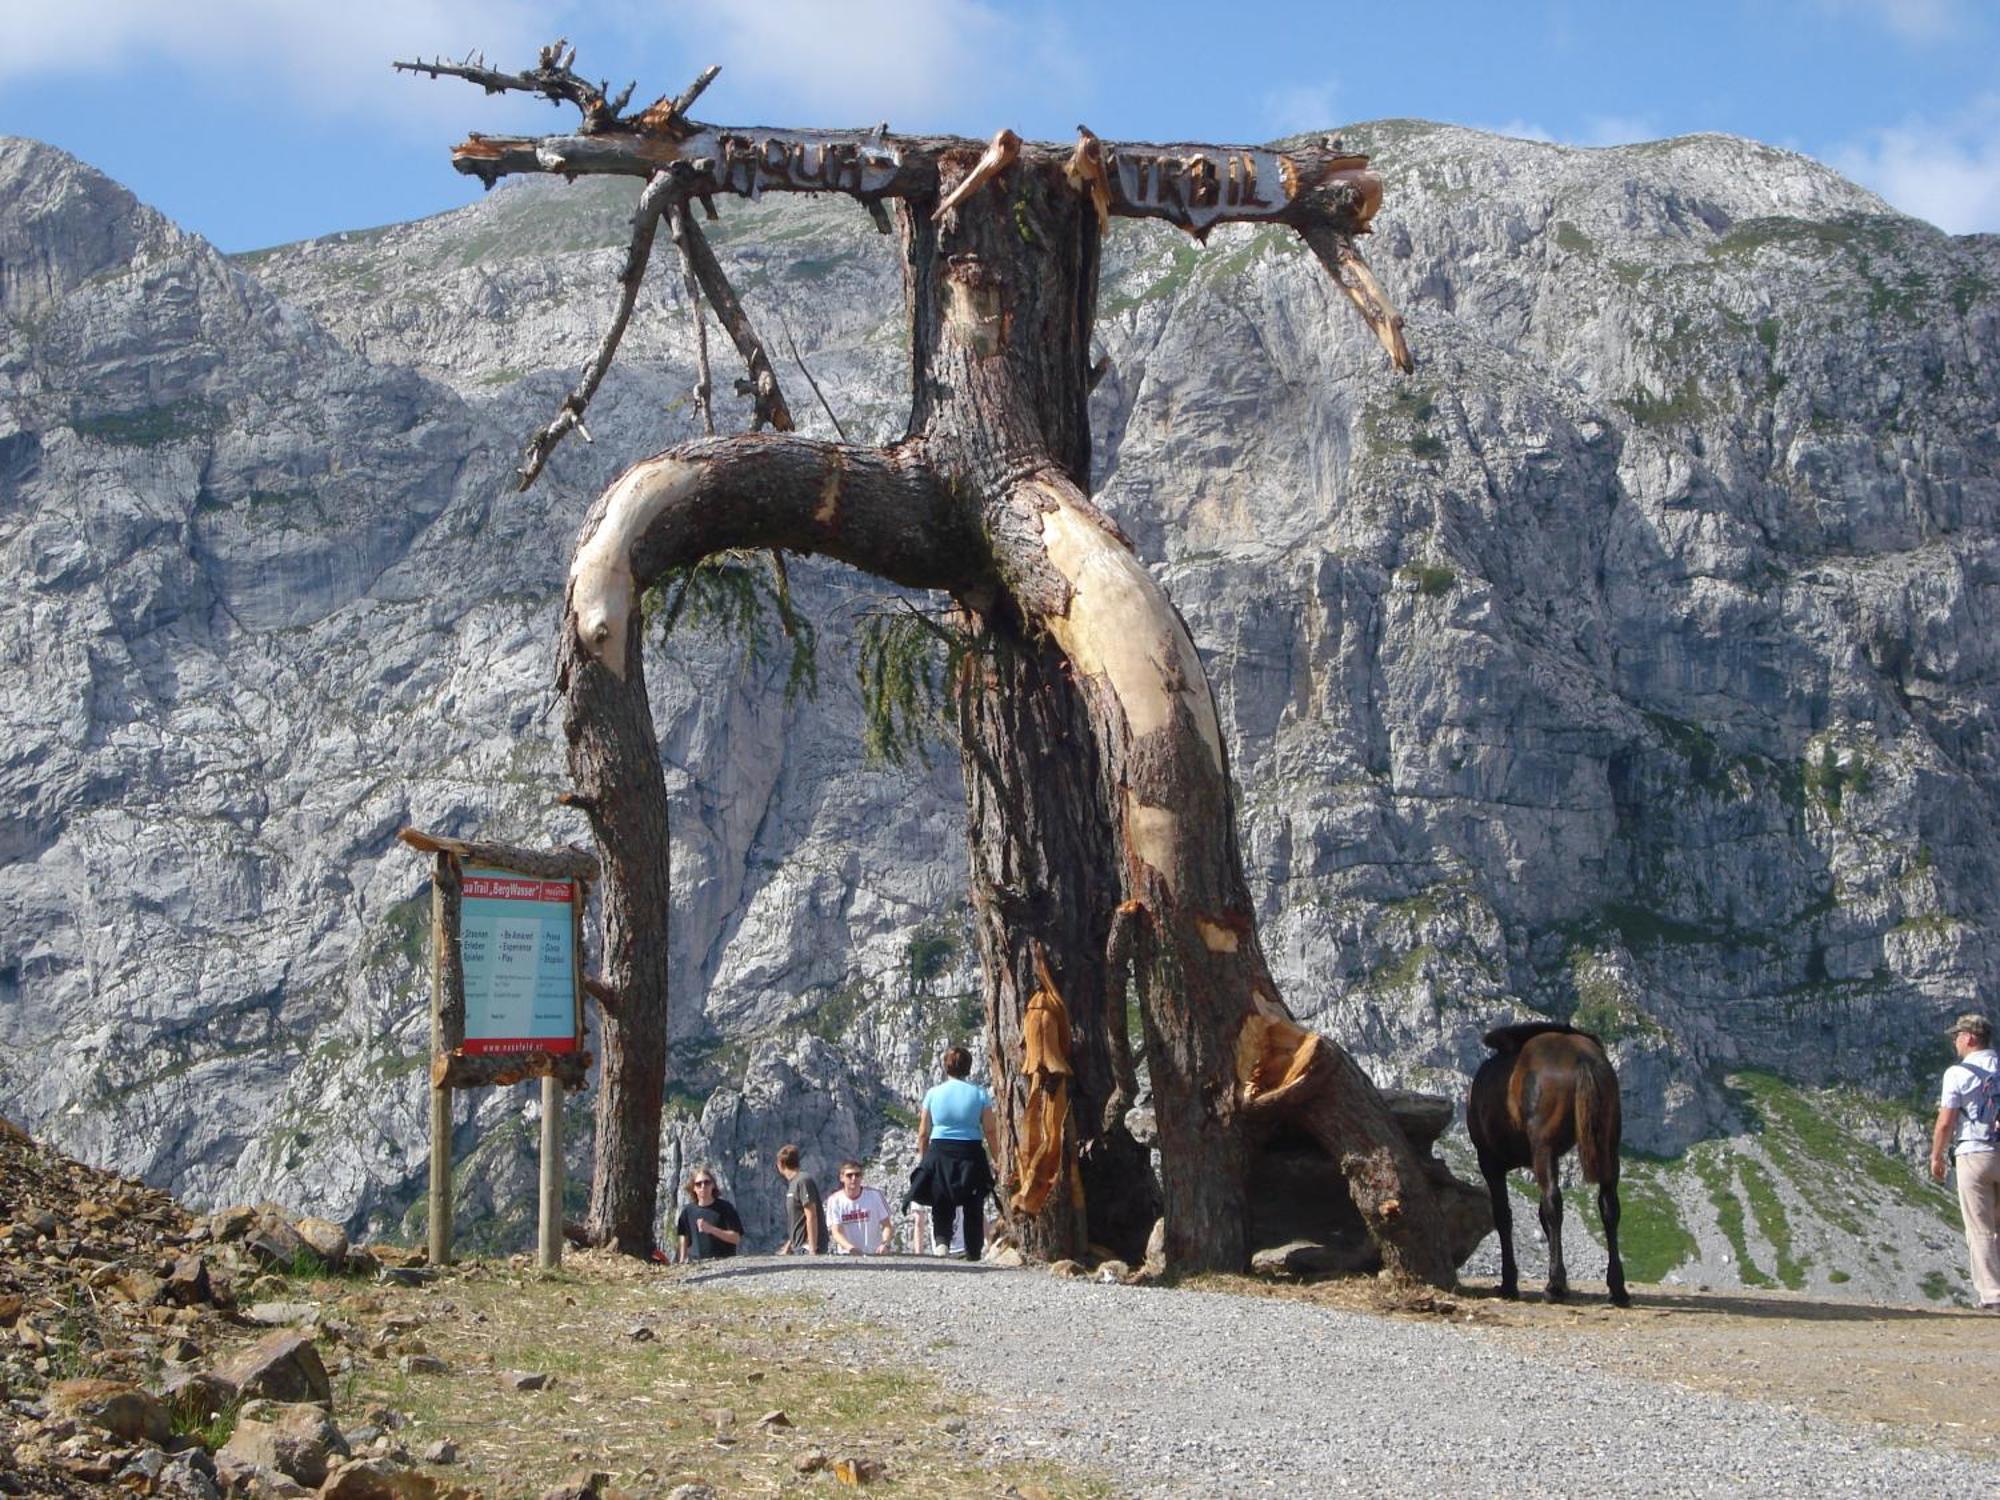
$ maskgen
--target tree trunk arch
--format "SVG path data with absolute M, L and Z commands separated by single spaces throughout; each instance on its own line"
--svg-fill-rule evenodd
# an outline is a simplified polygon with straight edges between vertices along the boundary
M 1167 218 L 1200 238 L 1217 222 L 1259 219 L 1297 228 L 1404 368 L 1401 329 L 1352 245 L 1380 204 L 1380 182 L 1333 141 L 1300 148 L 1114 145 L 1083 133 L 1073 148 L 1027 144 L 1003 130 L 990 144 L 869 132 L 740 131 L 696 124 L 667 99 L 630 119 L 570 72 L 559 48 L 522 76 L 445 63 L 414 65 L 578 103 L 585 129 L 540 140 L 471 138 L 454 161 L 488 181 L 512 171 L 624 172 L 652 183 L 634 224 L 723 192 L 846 191 L 881 220 L 892 203 L 904 256 L 912 409 L 906 437 L 882 448 L 825 442 L 773 430 L 686 443 L 632 465 L 605 490 L 585 520 L 570 571 L 557 666 L 575 803 L 593 823 L 604 868 L 604 1066 L 590 1222 L 595 1238 L 635 1250 L 651 1243 L 665 1062 L 669 807 L 646 695 L 638 601 L 662 574 L 728 548 L 773 548 L 834 558 L 900 585 L 947 594 L 970 641 L 956 684 L 973 910 L 985 984 L 992 1078 L 1003 1107 L 1002 1196 L 1023 1193 L 1015 1228 L 1031 1255 L 1084 1257 L 1094 1246 L 1136 1260 L 1156 1211 L 1164 1213 L 1167 1264 L 1175 1270 L 1245 1270 L 1250 1254 L 1253 1161 L 1276 1135 L 1312 1143 L 1337 1167 L 1385 1267 L 1424 1283 L 1451 1285 L 1458 1256 L 1431 1174 L 1374 1086 L 1335 1041 L 1299 1027 L 1279 996 L 1263 954 L 1238 846 L 1227 752 L 1207 674 L 1184 620 L 1117 526 L 1089 500 L 1091 353 L 1101 238 L 1113 217 Z M 1128 1002 L 1141 1016 L 1162 1168 L 1159 1186 L 1124 1120 L 1135 1086 L 1126 1035 Z M 561 414 L 529 453 L 533 469 L 545 458 Z M 579 428 L 587 392 L 563 408 Z

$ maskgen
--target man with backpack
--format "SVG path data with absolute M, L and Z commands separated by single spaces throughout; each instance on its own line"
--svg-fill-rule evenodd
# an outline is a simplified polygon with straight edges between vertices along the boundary
M 1993 1029 L 1988 1017 L 1970 1013 L 1959 1016 L 1949 1028 L 1958 1062 L 1945 1071 L 1929 1166 L 1935 1180 L 1944 1181 L 1948 1154 L 1954 1164 L 1974 1286 L 1981 1310 L 2000 1313 L 2000 1127 L 2000 1056 L 1993 1048 Z

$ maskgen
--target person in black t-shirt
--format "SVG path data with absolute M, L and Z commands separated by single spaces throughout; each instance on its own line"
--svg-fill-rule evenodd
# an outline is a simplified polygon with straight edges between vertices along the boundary
M 687 1192 L 692 1201 L 682 1208 L 676 1224 L 678 1259 L 683 1262 L 735 1256 L 743 1236 L 742 1225 L 734 1206 L 719 1196 L 719 1186 L 713 1170 L 698 1166 L 688 1183 Z
M 814 1178 L 802 1172 L 800 1151 L 796 1144 L 786 1144 L 780 1148 L 776 1158 L 776 1168 L 787 1184 L 786 1200 L 787 1237 L 778 1254 L 823 1254 L 828 1247 L 822 1195 Z

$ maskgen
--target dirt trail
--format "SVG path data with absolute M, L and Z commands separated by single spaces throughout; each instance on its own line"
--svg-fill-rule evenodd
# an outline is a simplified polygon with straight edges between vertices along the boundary
M 1634 1285 L 1631 1309 L 1612 1308 L 1599 1293 L 1583 1293 L 1567 1304 L 1548 1304 L 1535 1292 L 1519 1303 L 1501 1300 L 1492 1281 L 1471 1281 L 1449 1302 L 1385 1309 L 1381 1295 L 1366 1282 L 1330 1283 L 1289 1293 L 1324 1304 L 1472 1325 L 1515 1352 L 1547 1357 L 1566 1364 L 1710 1392 L 1797 1406 L 1828 1417 L 1882 1423 L 1913 1444 L 1944 1444 L 1987 1458 L 2000 1451 L 2000 1407 L 1991 1393 L 2000 1387 L 2000 1317 L 1968 1311 L 1830 1301 L 1781 1291 L 1711 1292 Z

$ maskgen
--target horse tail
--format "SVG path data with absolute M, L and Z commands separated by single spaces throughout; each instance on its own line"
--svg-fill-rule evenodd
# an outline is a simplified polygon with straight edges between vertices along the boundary
M 1621 1105 L 1616 1072 L 1603 1054 L 1592 1047 L 1578 1055 L 1573 1105 L 1574 1127 L 1583 1179 L 1593 1185 L 1617 1180 L 1621 1129 Z

